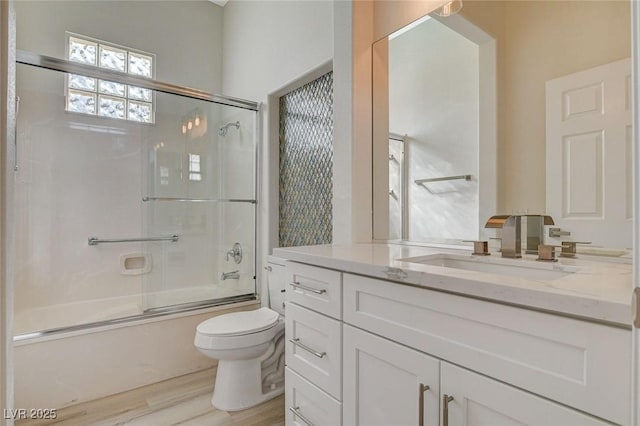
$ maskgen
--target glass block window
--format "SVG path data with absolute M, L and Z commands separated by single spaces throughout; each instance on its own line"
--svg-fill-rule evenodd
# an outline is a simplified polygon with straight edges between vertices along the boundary
M 69 74 L 67 78 L 66 98 L 67 96 L 66 111 L 146 123 L 154 123 L 154 95 L 152 90 L 130 85 L 73 74 Z M 154 69 L 155 55 L 105 42 L 77 34 L 67 33 L 67 45 L 68 59 L 72 61 L 137 76 L 154 78 Z

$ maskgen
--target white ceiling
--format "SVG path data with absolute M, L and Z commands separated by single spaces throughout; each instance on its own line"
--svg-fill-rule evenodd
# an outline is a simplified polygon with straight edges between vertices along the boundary
M 220 5 L 218 6 L 224 7 L 228 1 L 229 0 L 208 0 L 215 4 Z

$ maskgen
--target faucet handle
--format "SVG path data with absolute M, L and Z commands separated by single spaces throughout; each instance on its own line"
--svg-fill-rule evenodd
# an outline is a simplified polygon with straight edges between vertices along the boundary
M 562 229 L 560 228 L 549 228 L 549 237 L 556 238 L 563 236 L 570 236 L 572 232 L 560 230 Z
M 236 242 L 229 251 L 226 252 L 226 261 L 229 262 L 232 258 L 236 264 L 237 264 L 241 263 L 243 256 L 242 248 L 240 244 L 241 243 Z
M 590 244 L 592 243 L 590 242 L 567 241 L 563 241 L 561 247 L 562 248 L 560 256 L 563 257 L 575 257 L 576 253 L 576 246 L 579 244 L 583 245 Z
M 475 255 L 487 256 L 491 254 L 488 249 L 488 241 L 486 240 L 463 240 L 463 242 L 472 242 L 474 245 L 474 250 L 472 254 Z
M 538 257 L 536 260 L 540 261 L 553 262 L 557 262 L 555 250 L 556 247 L 561 247 L 561 246 L 542 244 L 538 245 Z

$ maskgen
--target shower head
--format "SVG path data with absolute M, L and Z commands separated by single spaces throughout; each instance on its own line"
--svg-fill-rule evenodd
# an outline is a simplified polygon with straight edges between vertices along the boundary
M 237 121 L 234 123 L 228 123 L 219 128 L 218 134 L 221 136 L 226 136 L 229 127 L 235 126 L 237 130 L 238 129 L 240 128 L 240 123 L 241 122 Z

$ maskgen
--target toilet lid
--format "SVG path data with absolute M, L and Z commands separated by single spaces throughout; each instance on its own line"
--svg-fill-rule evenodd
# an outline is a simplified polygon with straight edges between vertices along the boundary
M 243 335 L 258 332 L 272 327 L 278 322 L 279 313 L 265 307 L 255 310 L 231 313 L 212 318 L 201 323 L 197 327 L 197 332 L 201 334 L 221 336 Z

